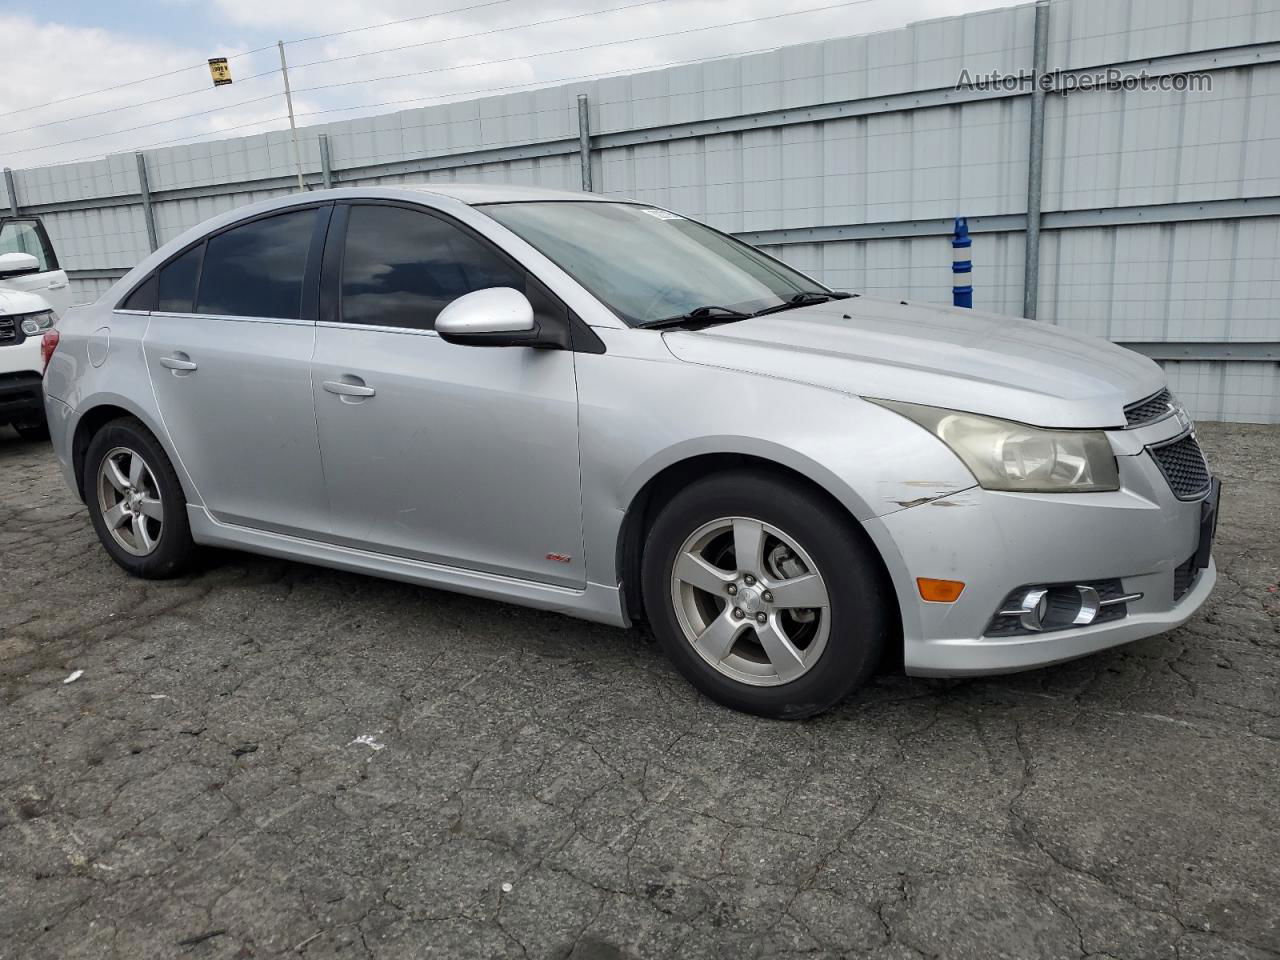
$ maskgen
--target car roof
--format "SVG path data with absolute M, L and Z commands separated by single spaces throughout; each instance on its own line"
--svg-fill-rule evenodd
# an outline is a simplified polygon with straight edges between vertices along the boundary
M 578 191 L 552 189 L 513 184 L 451 183 L 429 183 L 414 185 L 404 185 L 404 189 L 453 199 L 469 205 L 488 203 L 543 201 L 578 201 L 617 202 L 620 198 L 609 197 Z

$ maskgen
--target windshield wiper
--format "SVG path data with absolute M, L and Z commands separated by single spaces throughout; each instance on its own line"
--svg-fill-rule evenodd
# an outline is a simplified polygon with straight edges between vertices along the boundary
M 841 299 L 850 298 L 852 294 L 841 291 L 828 292 L 824 291 L 806 291 L 795 294 L 779 304 L 759 310 L 752 316 L 762 316 L 800 307 Z
M 735 309 L 717 305 L 708 305 L 698 307 L 683 314 L 649 321 L 638 324 L 639 328 L 650 329 L 677 326 L 688 323 L 698 323 L 705 324 L 731 322 L 750 318 L 753 314 L 746 313 Z

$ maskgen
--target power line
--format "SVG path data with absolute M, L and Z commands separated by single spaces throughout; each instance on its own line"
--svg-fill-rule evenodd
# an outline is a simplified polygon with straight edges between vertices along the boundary
M 0 118 L 45 107 L 114 91 L 141 83 L 172 76 L 192 70 L 207 67 L 207 63 L 202 62 L 151 76 L 114 84 L 109 87 L 64 97 L 41 103 L 18 108 L 0 113 Z M 232 55 L 227 60 L 236 59 L 269 49 L 273 44 Z
M 619 40 L 614 40 L 473 63 L 434 68 L 429 70 L 298 88 L 295 92 L 300 93 L 435 74 L 483 66 L 488 66 L 607 47 L 653 39 L 662 39 L 768 20 L 773 20 L 864 4 L 875 0 L 841 0 L 841 2 L 806 9 L 713 24 L 662 33 L 637 36 Z M 25 153 L 85 142 L 219 112 L 236 107 L 273 99 L 277 94 L 270 94 L 207 110 L 168 118 L 118 130 L 12 151 L 13 154 Z M 331 111 L 313 111 L 302 115 L 310 115 L 327 112 L 337 112 L 344 109 L 363 109 L 357 105 L 350 108 L 335 108 Z M 413 100 L 446 98 L 460 94 L 448 93 L 438 98 L 413 98 Z M 747 54 L 727 54 L 724 56 L 734 56 Z M 388 105 L 393 102 L 372 105 Z M 658 0 L 645 0 L 652 3 Z M 610 72 L 628 72 L 624 70 Z
M 308 36 L 285 41 L 286 44 L 301 43 L 406 23 L 467 12 L 511 2 L 513 0 L 487 0 L 483 2 L 377 24 L 372 24 L 329 33 Z M 153 80 L 160 79 L 197 69 L 206 68 L 207 62 L 201 62 L 155 75 L 117 83 L 109 87 L 67 96 L 2 112 L 0 118 L 41 108 L 113 91 Z M 230 56 L 229 61 L 270 49 L 276 44 L 269 44 Z
M 299 63 L 291 69 L 299 70 L 306 67 L 349 60 L 386 53 L 392 53 L 464 39 L 472 39 L 499 33 L 602 15 L 666 2 L 670 0 L 638 0 L 624 5 L 526 23 L 490 29 L 469 34 L 459 35 L 374 50 Z
M 273 93 L 205 110 L 163 119 L 129 127 L 52 143 L 6 151 L 8 154 L 15 155 L 104 138 L 179 121 L 221 112 L 238 107 L 275 99 L 280 95 Z
M 875 0 L 841 0 L 841 2 L 800 10 L 713 24 L 656 34 L 643 35 L 619 40 L 613 40 L 472 63 L 412 72 L 298 88 L 295 92 L 301 93 L 355 85 L 416 77 L 483 66 L 490 66 L 568 53 L 573 53 L 653 39 L 663 39 L 716 29 L 825 11 L 869 3 Z
M 624 5 L 475 32 L 470 34 L 457 35 L 416 43 L 301 63 L 290 67 L 293 71 L 312 66 L 445 43 L 463 39 L 473 39 L 499 33 L 586 18 L 671 1 L 667 0 L 638 0 Z M 0 131 L 0 136 L 7 136 L 60 125 L 86 119 L 95 119 L 105 115 L 170 101 L 205 92 L 210 88 L 203 86 L 196 89 L 112 108 L 8 130 Z M 242 84 L 265 77 L 279 75 L 279 69 L 271 69 L 244 77 L 237 82 Z M 500 3 L 507 3 L 511 0 L 488 0 L 488 2 L 460 9 L 468 10 Z M 393 22 L 397 24 L 443 14 L 432 14 Z M 193 68 L 183 68 L 157 77 L 169 76 Z M 264 47 L 238 55 L 242 56 L 270 48 Z M 373 27 L 354 28 L 344 33 L 351 33 Z M 228 104 L 225 108 L 230 109 L 238 104 Z M 294 43 L 302 41 L 288 41 Z
M 446 11 L 414 16 L 382 23 L 366 25 L 328 33 L 309 36 L 286 41 L 286 44 L 296 44 L 321 39 L 325 39 L 365 31 L 438 17 L 456 13 L 468 12 L 501 4 L 511 2 L 511 0 L 486 0 L 486 2 L 479 3 Z

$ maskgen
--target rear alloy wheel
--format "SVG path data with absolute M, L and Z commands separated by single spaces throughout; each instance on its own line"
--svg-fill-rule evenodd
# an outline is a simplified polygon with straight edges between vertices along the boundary
M 141 454 L 126 447 L 116 447 L 109 451 L 100 463 L 97 487 L 98 503 L 105 525 L 116 544 L 133 556 L 146 557 L 156 550 L 163 534 L 164 509 L 161 495 L 153 473 Z
M 657 637 L 681 672 L 711 698 L 736 709 L 771 717 L 802 718 L 826 710 L 865 682 L 880 661 L 891 628 L 893 599 L 871 547 L 849 516 L 819 492 L 767 470 L 715 474 L 693 483 L 676 493 L 654 520 L 644 547 L 642 582 L 646 614 Z
M 141 422 L 131 417 L 110 422 L 92 437 L 85 457 L 82 487 L 94 527 L 102 544 L 115 562 L 135 576 L 154 579 L 176 576 L 187 567 L 194 554 L 185 499 L 178 477 L 163 449 Z

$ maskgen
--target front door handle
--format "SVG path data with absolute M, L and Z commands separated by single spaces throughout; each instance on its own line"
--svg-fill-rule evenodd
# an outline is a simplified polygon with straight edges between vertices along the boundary
M 174 356 L 169 356 L 161 357 L 159 361 L 162 366 L 174 371 L 190 372 L 198 369 L 198 364 L 190 360 L 187 354 L 180 351 L 176 351 Z
M 328 392 L 344 397 L 352 397 L 365 398 L 375 396 L 377 390 L 366 385 L 358 378 L 352 377 L 348 380 L 331 380 L 323 382 L 323 388 Z

